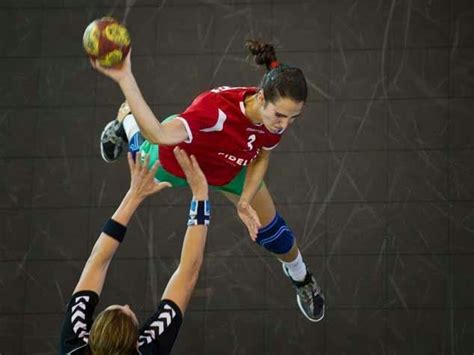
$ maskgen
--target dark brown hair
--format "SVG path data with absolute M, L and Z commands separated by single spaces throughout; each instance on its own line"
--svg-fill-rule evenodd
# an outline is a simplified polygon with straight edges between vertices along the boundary
M 98 315 L 91 328 L 89 338 L 89 346 L 92 354 L 97 355 L 113 354 L 122 355 L 136 354 L 136 349 L 138 338 L 138 327 L 133 319 L 121 309 L 105 310 Z
M 261 66 L 265 65 L 267 72 L 260 83 L 260 87 L 263 91 L 265 100 L 273 103 L 280 98 L 288 98 L 298 102 L 305 102 L 307 98 L 307 84 L 303 72 L 298 68 L 279 63 L 276 56 L 274 46 L 254 39 L 247 39 L 245 45 L 248 50 L 254 58 L 256 64 Z

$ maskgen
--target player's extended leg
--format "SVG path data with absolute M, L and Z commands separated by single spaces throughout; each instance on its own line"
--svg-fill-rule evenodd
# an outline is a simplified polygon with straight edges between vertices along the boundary
M 311 321 L 316 322 L 324 318 L 325 310 L 325 303 L 324 296 L 315 278 L 309 271 L 304 262 L 291 229 L 287 225 L 283 218 L 277 212 L 273 200 L 266 186 L 262 185 L 252 201 L 251 205 L 256 211 L 263 226 L 259 231 L 257 238 L 257 242 L 263 247 L 274 254 L 282 263 L 283 269 L 285 273 L 291 281 L 297 292 L 297 302 L 302 313 Z M 223 192 L 225 196 L 236 205 L 240 197 L 234 194 Z
M 108 123 L 105 127 L 101 135 L 100 140 L 101 153 L 103 160 L 110 163 L 116 161 L 120 156 L 124 149 L 128 144 L 128 150 L 134 154 L 139 150 L 140 146 L 144 141 L 143 137 L 140 133 L 138 125 L 132 115 L 127 102 L 124 102 L 119 108 L 116 119 Z
M 116 119 L 108 123 L 105 127 L 101 135 L 101 152 L 103 159 L 107 162 L 112 162 L 117 161 L 124 149 L 126 150 L 128 144 L 128 150 L 134 157 L 137 152 L 141 150 L 142 155 L 146 154 L 150 154 L 149 165 L 150 169 L 159 158 L 159 146 L 146 141 L 140 132 L 139 127 L 129 108 L 128 104 L 124 101 L 119 110 Z M 156 173 L 156 180 L 164 182 L 170 182 L 173 187 L 183 187 L 188 185 L 185 179 L 175 176 L 168 172 L 160 165 Z M 177 115 L 173 115 L 162 121 L 164 123 L 172 119 Z

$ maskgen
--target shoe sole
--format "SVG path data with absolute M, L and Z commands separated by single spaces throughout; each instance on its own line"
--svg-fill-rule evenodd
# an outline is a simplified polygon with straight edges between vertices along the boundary
M 321 321 L 324 317 L 325 315 L 325 303 L 323 306 L 323 310 L 321 316 L 318 318 L 312 318 L 308 316 L 301 303 L 301 300 L 298 294 L 296 296 L 297 303 L 299 308 L 301 312 L 309 321 L 313 322 L 317 322 Z M 291 279 L 291 278 L 287 270 L 283 264 L 282 265 L 282 266 L 284 273 L 287 277 Z M 325 301 L 324 296 L 321 295 L 324 301 Z
M 115 120 L 114 120 L 112 121 L 111 121 L 106 125 L 101 134 L 99 144 L 100 142 L 100 149 L 102 158 L 105 162 L 109 163 L 113 163 L 117 161 L 118 160 L 111 160 L 106 156 L 104 151 L 103 148 L 102 140 L 106 131 L 110 128 L 109 127 L 115 123 Z

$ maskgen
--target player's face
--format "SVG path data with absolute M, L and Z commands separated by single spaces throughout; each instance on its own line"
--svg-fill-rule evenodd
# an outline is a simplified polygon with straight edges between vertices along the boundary
M 126 314 L 131 317 L 137 326 L 138 326 L 138 320 L 135 314 L 128 305 L 112 305 L 108 307 L 107 306 L 106 310 L 120 309 L 121 310 Z
M 267 102 L 263 99 L 260 112 L 263 124 L 271 133 L 277 133 L 285 129 L 299 117 L 301 116 L 304 105 L 304 102 L 296 102 L 288 98 L 281 98 L 273 102 Z

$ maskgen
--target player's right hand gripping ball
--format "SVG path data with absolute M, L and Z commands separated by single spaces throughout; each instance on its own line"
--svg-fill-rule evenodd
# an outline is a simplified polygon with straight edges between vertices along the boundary
M 130 50 L 131 40 L 129 33 L 125 26 L 113 18 L 109 17 L 105 17 L 91 22 L 87 27 L 83 36 L 83 47 L 91 59 L 97 60 L 100 65 L 104 67 L 112 67 L 121 63 L 125 58 Z

